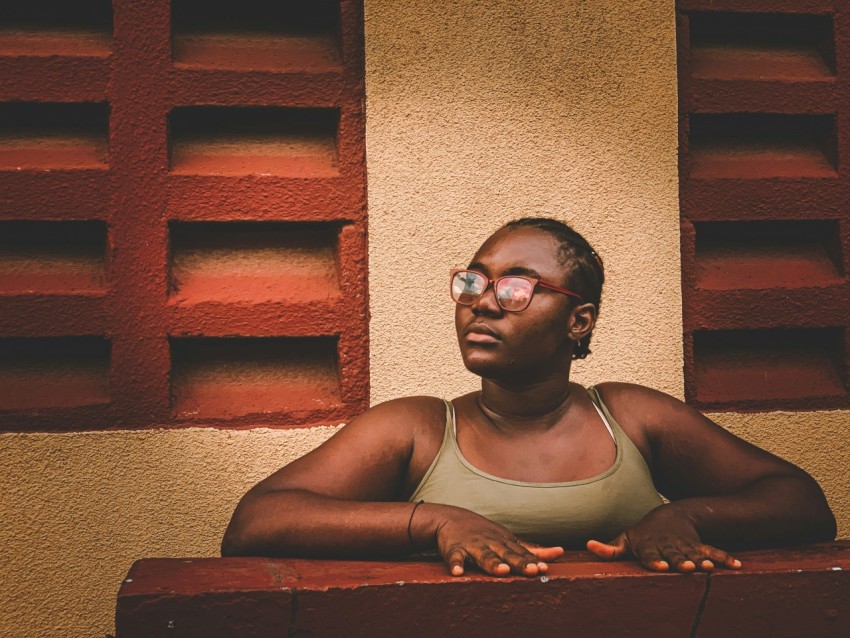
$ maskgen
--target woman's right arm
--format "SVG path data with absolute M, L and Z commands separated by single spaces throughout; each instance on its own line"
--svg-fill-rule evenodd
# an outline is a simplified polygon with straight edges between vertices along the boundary
M 541 561 L 555 559 L 562 551 L 538 549 L 539 558 L 518 543 L 507 529 L 468 510 L 445 505 L 425 503 L 416 508 L 406 500 L 418 477 L 410 475 L 411 460 L 416 455 L 416 440 L 424 441 L 424 433 L 435 426 L 441 434 L 446 411 L 443 402 L 429 397 L 416 397 L 387 402 L 367 411 L 319 447 L 274 473 L 249 491 L 238 504 L 222 541 L 222 556 L 294 556 L 324 558 L 395 558 L 426 549 L 438 549 L 455 575 L 463 573 L 463 564 L 469 562 L 496 576 L 512 572 L 533 575 L 547 568 Z M 417 456 L 417 466 L 424 461 Z

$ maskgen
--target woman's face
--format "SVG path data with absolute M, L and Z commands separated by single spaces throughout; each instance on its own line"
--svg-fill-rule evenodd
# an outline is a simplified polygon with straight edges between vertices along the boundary
M 456 329 L 464 364 L 471 372 L 486 378 L 520 381 L 530 381 L 560 370 L 569 365 L 573 342 L 569 337 L 575 300 L 567 295 L 537 286 L 529 307 L 522 312 L 507 312 L 497 304 L 492 286 L 471 306 L 457 304 L 455 315 Z M 533 228 L 521 227 L 499 230 L 484 242 L 467 268 L 493 279 L 507 275 L 526 275 L 569 289 L 569 271 L 558 259 L 559 243 L 547 233 Z

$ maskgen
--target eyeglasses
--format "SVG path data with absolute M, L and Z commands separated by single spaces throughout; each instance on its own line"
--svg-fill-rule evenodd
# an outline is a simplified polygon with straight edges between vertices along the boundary
M 575 297 L 581 301 L 581 296 L 576 293 L 530 277 L 514 275 L 505 276 L 494 279 L 490 279 L 481 273 L 470 270 L 452 270 L 450 288 L 452 299 L 457 303 L 464 305 L 472 305 L 484 294 L 491 284 L 493 284 L 496 300 L 499 306 L 506 311 L 517 312 L 525 310 L 529 305 L 538 286 Z

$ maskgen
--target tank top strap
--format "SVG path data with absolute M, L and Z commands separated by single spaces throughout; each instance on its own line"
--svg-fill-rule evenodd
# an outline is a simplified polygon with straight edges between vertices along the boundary
M 600 413 L 604 423 L 615 440 L 619 440 L 625 434 L 602 400 L 600 395 L 595 386 L 591 386 L 586 389 L 589 396 L 594 405 Z

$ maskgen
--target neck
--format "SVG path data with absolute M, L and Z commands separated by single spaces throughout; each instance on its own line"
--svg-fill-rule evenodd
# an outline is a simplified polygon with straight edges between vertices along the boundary
M 547 429 L 558 423 L 570 405 L 573 395 L 567 374 L 559 378 L 554 377 L 526 384 L 507 384 L 493 379 L 483 379 L 481 393 L 478 399 L 479 407 L 484 415 L 497 429 L 504 430 L 519 429 L 527 430 L 531 427 Z

